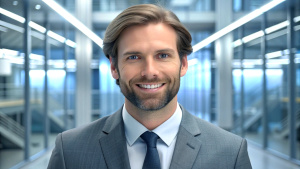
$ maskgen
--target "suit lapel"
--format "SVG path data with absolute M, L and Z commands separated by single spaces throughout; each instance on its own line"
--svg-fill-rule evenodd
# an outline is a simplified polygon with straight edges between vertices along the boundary
M 117 169 L 119 168 L 130 169 L 130 167 L 128 155 L 124 130 L 124 126 L 122 118 L 122 113 L 121 115 L 122 107 L 120 110 L 109 117 L 106 122 L 102 132 L 100 136 L 99 141 L 104 157 L 104 158 L 109 169 Z
M 201 142 L 198 137 L 201 133 L 201 132 L 193 116 L 186 111 L 182 106 L 181 108 L 183 113 L 182 120 L 180 126 L 179 131 L 177 135 L 177 139 L 172 159 L 171 163 L 170 168 L 175 169 L 188 168 L 192 168 L 192 167 L 199 152 L 201 147 Z

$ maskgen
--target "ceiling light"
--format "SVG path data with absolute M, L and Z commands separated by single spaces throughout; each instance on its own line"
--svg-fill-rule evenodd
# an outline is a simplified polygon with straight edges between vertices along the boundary
M 10 17 L 10 18 L 22 23 L 25 23 L 25 18 L 22 17 L 18 15 L 6 10 L 2 8 L 0 8 L 0 13 L 8 17 Z
M 233 42 L 233 46 L 234 48 L 239 46 L 243 44 L 241 43 L 243 43 L 241 39 L 239 39 Z
M 43 27 L 39 25 L 34 22 L 30 21 L 29 24 L 29 26 L 33 28 L 42 33 L 45 33 L 46 32 L 46 28 Z
M 265 29 L 266 34 L 269 34 L 285 27 L 289 25 L 289 22 L 287 21 L 283 21 L 285 22 L 282 22 L 273 26 L 269 27 Z
M 71 47 L 76 48 L 76 43 L 68 39 L 67 39 L 65 43 L 67 43 L 65 44 Z
M 237 20 L 225 27 L 219 31 L 213 34 L 207 38 L 197 44 L 193 46 L 193 52 L 195 52 L 203 48 L 209 44 L 213 42 L 223 36 L 241 26 L 257 17 L 261 15 L 265 12 L 271 9 L 281 3 L 285 1 L 286 0 L 274 0 L 270 2 L 263 6 L 258 9 L 257 9 L 243 17 Z
M 195 59 L 188 60 L 188 66 L 192 66 L 197 64 L 198 63 L 198 59 L 197 58 L 193 58 Z
M 41 5 L 37 4 L 35 7 L 36 10 L 40 10 L 41 9 Z
M 96 34 L 93 32 L 81 22 L 62 7 L 59 4 L 52 0 L 43 0 L 45 3 L 65 19 L 79 30 L 93 41 L 99 46 L 102 48 L 103 44 L 103 40 Z
M 300 21 L 300 16 L 298 16 L 294 18 L 294 21 L 295 23 Z
M 63 37 L 51 31 L 48 31 L 47 34 L 48 36 L 62 43 L 64 43 L 66 39 Z
M 258 32 L 251 34 L 243 38 L 242 39 L 243 43 L 247 43 L 255 39 L 262 37 L 264 34 L 264 32 L 262 31 L 258 31 Z
M 16 6 L 18 5 L 18 1 L 13 1 L 13 5 Z
M 6 49 L 0 49 L 0 54 L 3 55 L 14 56 L 18 56 L 19 54 L 19 52 L 14 50 Z
M 283 52 L 281 51 L 275 51 L 277 52 L 268 53 L 265 55 L 267 59 L 269 59 L 279 57 L 283 55 Z

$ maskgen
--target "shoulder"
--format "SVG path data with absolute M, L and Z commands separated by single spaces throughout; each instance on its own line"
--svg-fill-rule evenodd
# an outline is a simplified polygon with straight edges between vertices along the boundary
M 110 116 L 106 116 L 106 117 L 101 118 L 94 121 L 88 124 L 75 128 L 62 132 L 62 135 L 66 137 L 73 137 L 78 136 L 91 134 L 95 134 L 101 131 L 101 130 L 105 124 L 107 120 Z
M 190 133 L 193 137 L 190 138 L 196 139 L 201 146 L 201 151 L 199 151 L 196 162 L 194 166 L 203 166 L 204 163 L 211 168 L 251 168 L 251 166 L 247 150 L 247 141 L 239 136 L 229 132 L 215 125 L 197 117 L 192 115 L 186 111 L 182 111 L 184 112 L 181 127 L 184 131 L 183 133 Z M 218 159 L 218 162 L 215 160 Z M 178 137 L 184 137 L 180 136 Z
M 183 116 L 181 126 L 183 128 L 193 135 L 199 139 L 201 139 L 202 144 L 207 144 L 224 145 L 225 147 L 241 145 L 244 140 L 243 138 L 221 128 L 216 125 L 204 120 L 197 117 L 191 114 L 183 108 Z
M 79 143 L 86 142 L 84 143 L 93 142 L 98 142 L 98 140 L 104 133 L 106 128 L 110 128 L 113 125 L 117 125 L 121 123 L 122 122 L 121 109 L 120 110 L 108 116 L 101 118 L 90 123 L 76 128 L 65 131 L 61 133 L 61 139 L 65 144 L 66 146 L 69 142 L 73 144 L 75 139 Z
M 226 139 L 232 141 L 236 141 L 241 142 L 242 140 L 242 138 L 241 137 L 223 129 L 216 125 L 204 120 L 192 115 L 191 115 L 195 121 L 195 124 L 197 124 L 197 129 L 198 127 L 201 132 L 201 135 L 203 135 L 207 137 L 207 138 L 214 139 L 222 139 L 223 142 L 225 138 Z

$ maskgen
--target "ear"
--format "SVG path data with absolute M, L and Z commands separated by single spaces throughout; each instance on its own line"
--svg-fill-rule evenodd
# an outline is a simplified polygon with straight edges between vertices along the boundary
M 110 67 L 111 73 L 114 79 L 119 79 L 119 75 L 117 69 L 114 65 L 113 60 L 112 62 L 112 57 L 111 56 L 109 57 L 110 63 Z
M 183 77 L 186 73 L 188 69 L 188 66 L 187 55 L 185 55 L 182 57 L 181 64 L 181 69 L 180 76 Z

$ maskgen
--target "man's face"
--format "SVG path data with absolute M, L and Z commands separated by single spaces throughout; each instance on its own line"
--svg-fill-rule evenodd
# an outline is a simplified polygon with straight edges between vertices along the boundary
M 162 23 L 153 23 L 145 25 L 128 27 L 121 35 L 118 47 L 118 68 L 115 68 L 111 62 L 111 68 L 112 74 L 115 79 L 119 79 L 121 91 L 126 98 L 125 103 L 133 104 L 134 106 L 146 111 L 158 110 L 166 106 L 171 100 L 176 99 L 180 84 L 180 77 L 185 75 L 188 66 L 186 56 L 184 56 L 181 63 L 177 49 L 176 38 L 176 34 L 173 28 Z

